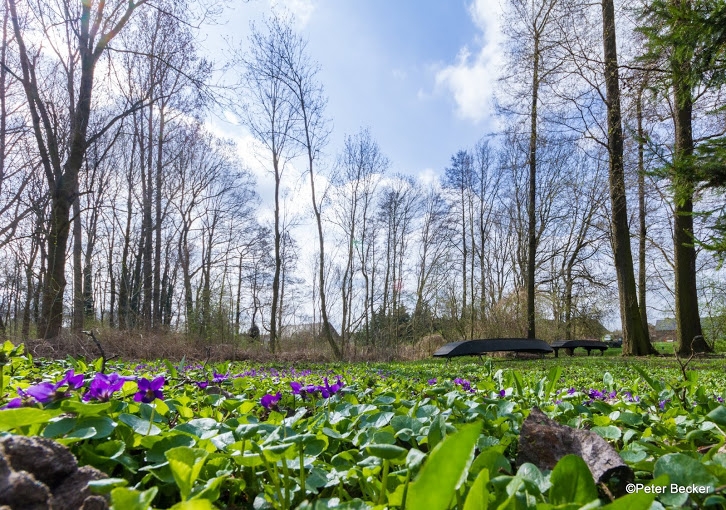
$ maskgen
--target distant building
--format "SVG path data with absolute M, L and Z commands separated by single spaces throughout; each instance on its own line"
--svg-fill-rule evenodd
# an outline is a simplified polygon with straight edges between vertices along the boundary
M 676 322 L 674 318 L 664 318 L 656 321 L 654 336 L 653 340 L 659 342 L 674 342 L 676 335 Z

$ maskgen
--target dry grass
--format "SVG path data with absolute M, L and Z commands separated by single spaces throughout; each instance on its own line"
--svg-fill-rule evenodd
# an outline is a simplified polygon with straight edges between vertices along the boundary
M 298 335 L 280 340 L 276 354 L 271 354 L 268 344 L 244 338 L 235 344 L 230 342 L 213 342 L 191 339 L 182 334 L 170 333 L 123 332 L 117 330 L 105 329 L 95 332 L 97 338 L 102 345 L 108 358 L 130 361 L 161 359 L 217 362 L 226 360 L 235 361 L 248 360 L 262 362 L 326 362 L 336 360 L 329 346 L 322 338 L 314 338 L 310 335 Z M 430 357 L 444 339 L 432 337 L 413 345 L 407 344 L 393 347 L 349 346 L 344 353 L 344 361 L 360 362 L 416 360 Z M 91 359 L 99 358 L 101 354 L 92 339 L 85 335 L 78 336 L 65 331 L 60 337 L 50 341 L 39 339 L 25 341 L 26 349 L 36 357 L 60 359 L 69 356 Z

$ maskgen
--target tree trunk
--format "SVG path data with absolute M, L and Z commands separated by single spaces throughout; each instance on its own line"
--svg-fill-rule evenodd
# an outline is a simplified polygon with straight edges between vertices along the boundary
M 605 78 L 607 101 L 608 142 L 609 158 L 609 180 L 612 214 L 611 224 L 612 232 L 612 245 L 619 292 L 619 297 L 623 336 L 623 355 L 646 355 L 655 352 L 648 337 L 647 327 L 643 324 L 638 306 L 630 239 L 624 177 L 623 156 L 623 139 L 615 25 L 615 18 L 613 0 L 602 0 L 603 24 L 603 37 L 605 64 Z
M 534 42 L 531 99 L 529 152 L 528 156 L 529 170 L 528 195 L 528 205 L 527 209 L 528 223 L 527 288 L 527 338 L 532 339 L 536 338 L 535 315 L 535 271 L 537 242 L 536 237 L 536 181 L 537 159 L 537 114 L 539 87 L 539 65 L 540 53 L 539 46 L 540 42 L 538 34 L 535 34 Z
M 72 331 L 77 334 L 80 334 L 84 326 L 83 272 L 82 261 L 82 230 L 80 201 L 77 197 L 73 204 L 73 286 L 73 302 Z M 76 187 L 75 193 L 78 197 L 78 188 Z
M 648 328 L 646 292 L 647 290 L 646 283 L 646 238 L 647 234 L 645 192 L 645 172 L 644 157 L 645 135 L 643 127 L 642 97 L 646 83 L 639 89 L 636 106 L 638 146 L 638 197 L 639 219 L 639 236 L 638 261 L 639 265 L 638 276 L 638 297 L 641 319 L 644 326 Z
M 673 80 L 675 135 L 673 183 L 675 190 L 674 227 L 675 300 L 676 338 L 678 354 L 689 355 L 693 352 L 709 352 L 712 348 L 705 342 L 701 328 L 696 281 L 696 256 L 693 232 L 693 198 L 695 177 L 691 159 L 694 148 L 692 129 L 692 111 L 693 101 L 691 87 L 688 78 L 692 75 L 690 62 L 674 58 L 671 71 Z
M 275 266 L 272 287 L 272 298 L 270 318 L 270 349 L 273 354 L 276 353 L 278 337 L 278 328 L 277 317 L 280 295 L 280 277 L 282 264 L 281 251 L 280 201 L 279 199 L 281 175 L 280 164 L 279 158 L 273 148 L 273 162 L 275 182 L 275 202 L 274 225 L 274 240 Z

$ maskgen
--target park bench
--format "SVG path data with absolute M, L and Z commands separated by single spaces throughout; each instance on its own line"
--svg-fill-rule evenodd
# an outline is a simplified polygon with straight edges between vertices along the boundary
M 558 353 L 559 349 L 565 349 L 569 356 L 574 356 L 574 349 L 579 348 L 583 348 L 587 350 L 587 355 L 589 356 L 592 350 L 600 350 L 602 356 L 604 352 L 609 346 L 604 342 L 592 340 L 570 340 L 568 341 L 557 341 L 552 343 L 551 346 L 554 351 L 556 357 L 558 357 Z
M 543 355 L 554 351 L 545 341 L 535 339 L 513 338 L 494 338 L 492 339 L 481 339 L 448 343 L 437 350 L 433 355 L 435 357 L 444 357 L 448 359 L 454 357 L 472 355 L 481 357 L 483 353 L 500 352 L 513 352 L 518 353 L 520 352 Z

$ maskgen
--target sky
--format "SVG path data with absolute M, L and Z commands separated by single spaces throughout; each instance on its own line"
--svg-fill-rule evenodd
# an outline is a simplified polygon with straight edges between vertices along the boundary
M 220 55 L 228 40 L 244 44 L 250 31 L 250 24 L 274 11 L 293 14 L 299 34 L 307 39 L 310 57 L 320 64 L 320 77 L 328 98 L 327 116 L 332 120 L 332 132 L 326 152 L 331 162 L 340 150 L 345 136 L 367 127 L 391 163 L 391 170 L 429 180 L 441 175 L 456 151 L 472 147 L 476 141 L 495 130 L 491 102 L 499 61 L 498 0 L 251 0 L 247 2 L 236 1 L 224 12 L 222 24 L 207 28 L 204 45 L 210 54 Z M 241 140 L 241 148 L 245 151 L 245 131 L 217 118 L 214 122 L 215 132 Z M 266 195 L 263 181 L 259 193 Z

